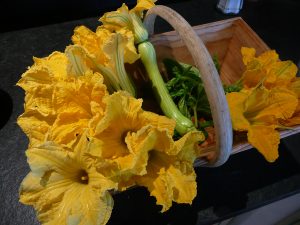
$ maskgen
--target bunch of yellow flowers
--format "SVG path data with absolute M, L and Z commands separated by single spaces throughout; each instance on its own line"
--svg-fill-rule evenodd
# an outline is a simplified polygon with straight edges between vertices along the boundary
M 115 24 L 110 19 L 115 17 L 107 13 L 102 19 L 103 25 L 94 32 L 83 26 L 77 27 L 72 38 L 74 44 L 67 47 L 65 52 L 55 52 L 44 58 L 34 58 L 34 64 L 22 76 L 17 85 L 23 88 L 25 92 L 24 112 L 18 119 L 18 123 L 29 138 L 29 145 L 26 154 L 31 171 L 22 182 L 20 189 L 20 201 L 35 208 L 39 221 L 44 224 L 82 224 L 95 225 L 106 224 L 110 217 L 113 207 L 113 200 L 111 193 L 115 191 L 123 191 L 130 187 L 138 185 L 146 187 L 164 211 L 168 210 L 173 202 L 190 204 L 196 195 L 196 177 L 193 166 L 199 142 L 204 140 L 203 133 L 196 131 L 190 131 L 177 141 L 172 140 L 176 124 L 174 120 L 142 109 L 142 99 L 135 98 L 135 90 L 124 68 L 124 63 L 132 63 L 139 58 L 134 45 L 136 32 L 130 27 L 109 28 Z M 113 14 L 124 16 L 133 23 L 135 17 L 142 17 L 143 10 L 151 8 L 154 4 L 151 0 L 140 0 L 130 12 L 125 4 Z
M 278 157 L 278 147 L 280 140 L 280 135 L 278 129 L 282 128 L 285 129 L 292 126 L 300 124 L 300 79 L 296 77 L 297 71 L 297 66 L 290 61 L 281 61 L 277 53 L 273 50 L 267 51 L 257 57 L 255 56 L 256 52 L 254 48 L 247 48 L 243 47 L 241 51 L 246 69 L 238 83 L 242 83 L 242 90 L 238 92 L 231 92 L 226 95 L 230 110 L 233 129 L 237 131 L 247 131 L 248 142 L 254 146 L 265 158 L 268 162 L 274 162 Z

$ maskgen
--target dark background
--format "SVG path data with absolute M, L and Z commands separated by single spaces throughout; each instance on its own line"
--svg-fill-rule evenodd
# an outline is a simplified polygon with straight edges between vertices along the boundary
M 69 44 L 74 27 L 83 24 L 93 29 L 100 24 L 96 21 L 105 11 L 114 10 L 122 4 L 121 0 L 90 0 L 86 1 L 56 0 L 26 0 L 0 1 L 0 91 L 1 106 L 0 112 L 0 225 L 27 225 L 38 224 L 33 209 L 18 202 L 18 188 L 23 178 L 29 170 L 24 153 L 27 145 L 27 139 L 24 134 L 16 124 L 16 119 L 23 111 L 24 92 L 14 85 L 28 66 L 32 65 L 32 56 L 43 57 L 56 50 L 63 51 L 65 46 Z M 300 147 L 299 134 L 283 139 L 279 148 L 280 158 L 274 163 L 267 163 L 259 153 L 254 149 L 231 156 L 227 163 L 218 168 L 196 168 L 198 185 L 198 194 L 192 205 L 174 205 L 169 211 L 163 214 L 159 213 L 160 207 L 155 205 L 155 199 L 149 196 L 148 192 L 142 188 L 127 191 L 114 197 L 115 205 L 109 224 L 168 224 L 172 225 L 199 224 L 210 224 L 214 222 L 269 203 L 300 191 Z M 270 48 L 275 49 L 283 60 L 289 59 L 300 66 L 300 19 L 299 15 L 300 7 L 300 0 L 249 0 L 244 2 L 244 6 L 239 15 L 225 15 L 216 10 L 217 0 L 162 0 L 157 3 L 167 5 L 177 11 L 192 25 L 203 24 L 237 16 L 241 16 L 250 26 L 266 43 Z M 159 20 L 156 26 L 156 32 L 163 32 L 171 28 Z M 126 1 L 131 7 L 136 1 Z
M 130 7 L 135 5 L 136 0 L 127 0 L 123 1 L 119 0 L 81 0 L 83 1 L 75 0 L 11 0 L 1 0 L 0 5 L 0 17 L 1 25 L 0 32 L 8 31 L 50 24 L 92 17 L 98 17 L 105 12 L 115 10 L 124 2 Z M 184 0 L 160 0 L 158 4 L 167 4 L 179 2 Z

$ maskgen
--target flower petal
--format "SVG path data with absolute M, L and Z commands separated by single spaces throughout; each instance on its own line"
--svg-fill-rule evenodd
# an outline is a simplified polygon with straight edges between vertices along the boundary
M 155 6 L 155 4 L 153 4 L 157 1 L 155 0 L 138 0 L 137 3 L 137 4 L 134 8 L 130 10 L 131 13 L 135 13 L 141 17 L 141 19 L 143 15 L 143 11 L 147 10 Z
M 241 53 L 243 58 L 243 62 L 245 66 L 246 65 L 255 58 L 256 50 L 253 48 L 242 47 L 241 49 Z
M 20 186 L 19 191 L 20 198 L 20 202 L 25 203 L 23 204 L 35 205 L 35 204 L 41 196 L 41 191 L 43 190 L 43 186 L 40 183 L 40 177 L 38 176 L 34 176 L 32 172 L 30 172 L 23 180 Z
M 119 35 L 120 33 L 124 41 L 124 62 L 132 64 L 133 63 L 137 60 L 138 60 L 140 56 L 139 55 L 137 52 L 137 50 L 134 43 L 134 36 L 132 32 L 127 29 L 123 29 L 125 28 L 118 30 Z
M 34 58 L 34 65 L 28 69 L 25 73 L 22 74 L 22 78 L 18 81 L 17 85 L 23 88 L 26 92 L 29 91 L 36 90 L 34 89 L 40 85 L 46 86 L 53 84 L 56 80 L 64 78 L 67 76 L 66 71 L 68 60 L 64 53 L 58 52 L 53 52 L 50 56 L 43 58 Z
M 196 157 L 197 146 L 198 142 L 203 139 L 203 134 L 200 132 L 190 132 L 172 145 L 172 139 L 169 137 L 171 143 L 161 149 L 156 146 L 152 150 L 148 152 L 149 155 L 148 164 L 146 168 L 147 172 L 144 176 L 139 176 L 135 177 L 137 184 L 147 187 L 151 195 L 155 197 L 158 204 L 163 206 L 162 211 L 163 212 L 169 209 L 174 201 L 178 203 L 187 203 L 191 204 L 196 194 L 196 177 L 193 166 L 193 163 Z
M 85 75 L 88 71 L 89 73 L 90 68 L 92 68 L 93 64 L 91 60 L 87 57 L 86 51 L 80 46 L 76 45 L 70 45 L 65 49 L 65 53 L 67 56 L 69 60 L 68 69 L 67 67 L 68 74 L 71 74 L 75 76 L 80 76 Z
M 248 130 L 250 124 L 248 120 L 245 117 L 243 113 L 244 113 L 244 104 L 248 96 L 248 94 L 241 92 L 232 92 L 227 94 L 226 93 L 226 97 L 229 107 L 233 129 L 239 131 L 244 131 Z
M 54 171 L 60 174 L 71 174 L 75 169 L 75 171 L 80 169 L 78 165 L 74 167 L 73 161 L 70 158 L 70 153 L 63 151 L 61 147 L 50 142 L 46 142 L 45 144 L 39 147 L 35 147 L 27 150 L 26 155 L 28 158 L 28 162 L 32 171 L 34 175 L 41 177 L 48 171 Z
M 171 157 L 159 152 L 153 152 L 150 159 L 151 161 L 147 168 L 147 175 L 137 178 L 137 182 L 139 185 L 147 187 L 151 195 L 155 197 L 158 204 L 163 206 L 162 211 L 163 212 L 169 209 L 172 205 L 172 201 L 180 203 L 187 203 L 191 204 L 193 199 L 196 195 L 196 176 L 194 171 L 192 168 L 184 172 L 177 167 L 175 167 L 172 163 L 174 159 L 172 160 L 173 157 Z
M 34 61 L 36 66 L 40 66 L 44 68 L 48 68 L 51 73 L 53 74 L 54 78 L 59 79 L 64 78 L 67 76 L 66 72 L 66 65 L 68 64 L 68 60 L 65 54 L 64 53 L 55 51 L 47 57 L 43 58 L 34 58 Z
M 258 61 L 262 64 L 261 65 L 265 66 L 272 65 L 273 63 L 278 61 L 279 60 L 279 56 L 276 52 L 275 50 L 268 50 L 270 51 L 266 51 L 259 56 L 257 57 Z
M 299 77 L 295 77 L 290 84 L 288 88 L 293 91 L 297 94 L 298 98 L 300 98 L 300 79 Z
M 279 118 L 284 119 L 290 118 L 294 112 L 297 106 L 298 102 L 297 97 L 295 93 L 285 88 L 274 88 L 269 90 L 261 86 L 254 89 L 251 93 L 247 99 L 245 103 L 245 108 L 244 115 L 251 121 L 255 121 L 258 117 L 272 116 L 272 115 L 279 119 Z
M 274 87 L 285 87 L 290 83 L 292 79 L 296 77 L 297 71 L 297 66 L 290 61 L 279 61 L 274 63 L 269 66 L 268 70 L 267 78 L 264 83 L 265 86 L 269 88 Z
M 189 163 L 193 164 L 197 156 L 200 152 L 198 152 L 199 148 L 198 147 L 199 143 L 205 140 L 205 136 L 204 136 L 203 132 L 197 131 L 191 131 L 185 134 L 185 135 L 175 142 L 174 147 L 174 148 L 166 152 L 170 155 L 177 155 L 178 159 L 189 162 Z
M 72 149 L 73 145 L 77 142 L 76 137 L 82 134 L 84 130 L 85 129 L 86 129 L 89 122 L 89 119 L 85 118 L 81 118 L 78 114 L 75 114 L 71 112 L 66 112 L 61 114 L 60 114 L 55 122 L 51 128 L 51 129 L 48 136 L 48 140 L 51 140 L 69 149 Z
M 101 64 L 105 65 L 107 63 L 107 59 L 105 54 L 101 51 L 102 47 L 109 38 L 110 38 L 111 34 L 112 33 L 105 29 L 98 29 L 96 33 L 84 26 L 78 26 L 80 27 L 76 27 L 74 31 L 74 35 L 72 36 L 72 40 L 74 44 L 83 48 L 88 57 L 88 58 L 92 59 L 95 64 Z M 94 65 L 90 65 L 93 70 L 96 70 Z
M 103 24 L 104 28 L 105 28 L 111 31 L 115 31 L 120 29 L 124 27 L 126 27 L 130 30 L 133 30 L 133 26 L 131 17 L 129 13 L 128 7 L 123 3 L 121 7 L 115 11 L 105 13 L 100 19 L 99 22 L 100 20 Z
M 292 126 L 299 125 L 300 123 L 300 108 L 299 99 L 298 101 L 298 105 L 293 115 L 291 115 L 293 116 L 285 120 L 280 120 L 280 124 L 281 124 L 285 126 L 291 127 Z
M 32 111 L 26 111 L 28 112 L 24 112 L 21 116 L 19 116 L 17 121 L 18 125 L 22 128 L 23 132 L 28 136 L 30 142 L 29 143 L 29 147 L 38 146 L 45 142 L 47 137 L 47 135 L 50 129 L 50 126 L 53 122 L 53 117 L 43 117 L 36 112 Z
M 269 126 L 257 125 L 255 126 L 251 126 L 248 132 L 248 139 L 249 143 L 253 145 L 265 158 L 268 162 L 274 162 L 278 157 L 278 147 L 280 140 L 280 136 L 278 131 L 276 131 L 274 126 Z
M 107 223 L 110 217 L 112 211 L 113 205 L 113 201 L 110 195 L 107 193 L 103 196 L 99 196 L 96 190 L 94 190 L 88 187 L 83 188 L 77 185 L 76 186 L 70 187 L 64 194 L 62 201 L 58 204 L 54 205 L 50 210 L 39 210 L 38 217 L 40 221 L 48 225 L 65 224 L 75 224 L 98 225 L 103 225 Z
M 259 56 L 255 58 L 255 49 L 251 48 L 247 48 L 243 47 L 241 50 L 243 57 L 244 64 L 246 65 L 246 69 L 242 76 L 243 84 L 245 88 L 252 88 L 257 86 L 260 82 L 264 81 L 264 83 L 267 86 L 268 83 L 272 83 L 276 82 L 277 78 L 277 75 L 269 71 L 274 71 L 273 67 L 278 64 L 277 63 L 278 59 L 279 61 L 278 54 L 273 50 L 267 51 L 263 53 Z
M 39 220 L 44 224 L 54 225 L 59 224 L 84 224 L 93 225 L 106 224 L 111 214 L 113 205 L 113 200 L 108 192 L 104 192 L 102 193 L 97 189 L 87 185 L 58 181 L 51 183 L 47 186 L 40 185 L 40 179 L 31 173 L 29 173 L 22 183 L 20 190 L 20 201 L 23 203 L 33 205 L 37 211 Z

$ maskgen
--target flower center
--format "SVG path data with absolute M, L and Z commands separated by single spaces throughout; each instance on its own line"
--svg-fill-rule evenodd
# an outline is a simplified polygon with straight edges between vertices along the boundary
M 80 170 L 78 176 L 79 180 L 78 178 L 79 183 L 84 184 L 88 184 L 89 180 L 89 178 L 88 173 L 84 170 Z
M 152 162 L 156 156 L 156 154 L 155 150 L 152 150 L 148 152 L 148 162 Z

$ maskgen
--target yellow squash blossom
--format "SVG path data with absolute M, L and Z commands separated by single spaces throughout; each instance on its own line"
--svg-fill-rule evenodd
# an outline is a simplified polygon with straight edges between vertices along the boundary
M 141 186 L 147 187 L 151 195 L 155 197 L 158 204 L 162 206 L 162 212 L 168 210 L 172 205 L 172 201 L 179 203 L 186 203 L 191 204 L 197 193 L 196 175 L 193 167 L 193 163 L 196 158 L 196 151 L 198 142 L 203 140 L 203 134 L 199 132 L 190 132 L 174 143 L 172 143 L 172 138 L 165 132 L 161 132 L 160 136 L 165 136 L 164 139 L 169 139 L 172 144 L 153 148 L 152 150 L 148 152 L 148 163 L 146 168 L 147 174 L 135 177 L 137 184 Z
M 98 171 L 117 183 L 120 191 L 126 190 L 129 187 L 136 185 L 143 186 L 147 188 L 152 196 L 156 198 L 158 204 L 163 206 L 162 211 L 163 212 L 169 209 L 174 201 L 178 203 L 187 203 L 191 204 L 197 192 L 196 187 L 196 175 L 193 168 L 193 164 L 195 159 L 199 141 L 203 141 L 204 137 L 202 132 L 190 132 L 177 141 L 175 143 L 167 129 L 154 128 L 150 125 L 142 128 L 136 132 L 126 136 L 126 141 L 128 153 L 124 156 L 111 159 L 99 160 L 97 167 Z
M 117 31 L 121 29 L 126 28 L 130 30 L 134 35 L 135 44 L 136 43 L 140 43 L 148 39 L 148 33 L 144 26 L 143 25 L 141 18 L 143 17 L 143 11 L 147 10 L 151 8 L 155 5 L 153 0 L 138 0 L 136 5 L 133 9 L 129 10 L 125 3 L 120 8 L 115 11 L 105 13 L 99 20 L 103 23 L 103 27 L 112 31 Z
M 67 48 L 81 48 L 82 55 L 81 60 L 85 62 L 93 71 L 100 71 L 105 77 L 106 82 L 115 90 L 125 90 L 135 96 L 135 89 L 124 68 L 124 63 L 134 63 L 139 57 L 134 46 L 134 41 L 132 33 L 126 29 L 122 29 L 117 33 L 113 33 L 108 30 L 98 26 L 96 33 L 83 26 L 80 26 L 75 29 L 72 39 L 75 46 L 70 46 Z
M 51 142 L 47 142 L 43 145 L 29 149 L 26 152 L 31 171 L 25 178 L 22 183 L 20 189 L 20 201 L 25 204 L 31 205 L 36 209 L 38 218 L 41 223 L 49 225 L 65 224 L 92 225 L 106 224 L 110 217 L 113 205 L 113 200 L 107 190 L 116 189 L 116 184 L 97 172 L 93 164 L 94 160 L 89 157 L 90 148 L 90 144 L 93 140 L 85 134 L 78 136 L 78 141 L 73 152 L 65 152 L 62 147 Z
M 247 88 L 253 88 L 261 82 L 263 82 L 264 86 L 269 89 L 273 87 L 286 87 L 290 82 L 296 75 L 297 71 L 297 66 L 290 61 L 280 61 L 277 54 L 274 50 L 266 51 L 259 56 L 255 57 L 256 50 L 252 48 L 248 48 L 242 47 L 241 52 L 243 57 L 243 61 L 246 66 L 246 69 L 242 76 L 243 85 Z
M 111 41 L 111 37 L 115 34 L 110 31 L 102 27 L 101 26 L 97 28 L 96 32 L 91 31 L 90 29 L 84 26 L 79 26 L 75 28 L 74 33 L 72 37 L 72 42 L 76 45 L 83 47 L 86 51 L 90 59 L 94 61 L 96 65 L 106 65 L 110 62 L 108 60 L 109 55 L 102 50 L 107 43 Z M 121 29 L 117 32 L 122 35 L 125 44 L 124 47 L 124 63 L 132 63 L 136 61 L 139 57 L 136 51 L 134 44 L 133 33 L 126 29 Z
M 239 92 L 233 92 L 226 95 L 227 100 L 229 105 L 233 129 L 239 131 L 248 131 L 248 141 L 265 157 L 267 161 L 272 162 L 278 158 L 278 146 L 280 139 L 279 132 L 274 129 L 279 127 L 278 119 L 287 119 L 291 117 L 295 110 L 298 103 L 298 99 L 295 93 L 285 88 L 273 88 L 269 90 L 260 84 L 259 86 L 253 89 Z
M 29 138 L 30 143 L 29 146 L 37 146 L 47 140 L 51 140 L 64 145 L 69 148 L 73 145 L 77 135 L 81 133 L 83 129 L 88 127 L 89 123 L 93 124 L 93 119 L 98 119 L 103 116 L 105 106 L 101 99 L 107 94 L 105 85 L 103 83 L 103 79 L 100 74 L 89 71 L 83 76 L 67 74 L 67 69 L 69 64 L 66 56 L 62 53 L 54 53 L 48 57 L 41 59 L 35 59 L 35 64 L 26 72 L 22 76 L 17 85 L 21 86 L 25 91 L 25 111 L 18 119 L 18 123 Z
M 154 149 L 171 149 L 174 144 L 172 137 L 175 126 L 175 121 L 151 112 L 143 111 L 141 107 L 142 101 L 129 96 L 126 92 L 118 92 L 105 98 L 106 108 L 105 116 L 99 122 L 95 130 L 94 136 L 98 141 L 100 152 L 96 152 L 101 159 L 99 163 L 99 171 L 105 170 L 105 174 L 115 180 L 119 182 L 119 189 L 123 190 L 135 184 L 135 180 L 130 178 L 134 175 L 143 175 L 147 173 L 146 168 L 148 161 L 148 152 Z M 204 140 L 203 132 L 197 132 L 198 138 L 194 144 Z

